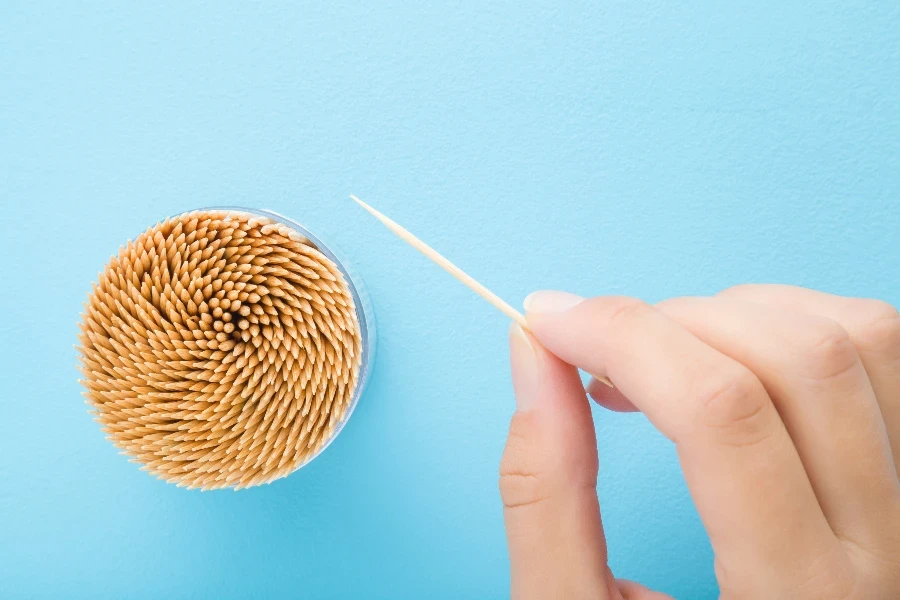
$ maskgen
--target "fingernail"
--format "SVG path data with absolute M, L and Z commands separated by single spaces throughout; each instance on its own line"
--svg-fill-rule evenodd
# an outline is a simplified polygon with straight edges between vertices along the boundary
M 524 307 L 527 312 L 538 313 L 558 313 L 566 311 L 572 308 L 583 301 L 583 297 L 573 294 L 567 292 L 542 290 L 531 293 L 524 299 Z
M 616 389 L 603 379 L 592 376 L 590 380 L 585 388 L 588 393 L 592 396 L 601 396 L 609 393 L 611 389 Z
M 527 410 L 533 407 L 539 398 L 538 381 L 539 372 L 538 357 L 532 341 L 519 325 L 513 324 L 510 329 L 510 355 L 513 384 L 517 408 L 519 410 Z
M 606 377 L 588 373 L 592 377 L 592 381 L 605 386 L 612 389 L 615 389 L 615 387 L 610 380 Z

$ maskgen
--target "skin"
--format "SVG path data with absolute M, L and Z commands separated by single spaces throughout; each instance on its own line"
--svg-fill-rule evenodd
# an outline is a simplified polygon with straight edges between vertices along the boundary
M 517 405 L 500 468 L 500 487 L 510 555 L 512 597 L 518 599 L 664 600 L 671 597 L 633 582 L 616 579 L 610 569 L 596 489 L 598 473 L 597 446 L 591 411 L 575 367 L 612 379 L 614 390 L 593 380 L 587 390 L 599 404 L 615 411 L 640 411 L 675 445 L 684 475 L 715 552 L 714 568 L 723 599 L 884 600 L 900 598 L 900 316 L 895 308 L 878 301 L 840 297 L 789 286 L 753 285 L 732 288 L 713 297 L 673 299 L 651 306 L 633 298 L 607 297 L 584 299 L 561 292 L 536 292 L 525 301 L 530 334 L 514 325 L 510 333 L 511 361 Z

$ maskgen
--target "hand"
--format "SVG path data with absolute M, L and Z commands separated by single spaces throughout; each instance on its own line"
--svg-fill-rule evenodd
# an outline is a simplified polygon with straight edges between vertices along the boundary
M 877 301 L 844 298 L 787 286 L 740 286 L 710 298 L 679 298 L 651 306 L 630 298 L 602 297 L 587 300 L 560 292 L 538 292 L 525 301 L 531 337 L 515 325 L 511 333 L 512 370 L 517 403 L 501 465 L 500 482 L 509 547 L 513 598 L 571 598 L 657 600 L 669 597 L 634 583 L 616 580 L 609 569 L 596 492 L 598 461 L 591 411 L 574 366 L 612 379 L 614 390 L 593 381 L 588 390 L 600 404 L 615 410 L 640 410 L 676 447 L 683 472 L 715 552 L 715 572 L 723 599 L 872 600 L 900 599 L 900 487 L 896 466 L 900 461 L 900 317 L 894 308 Z

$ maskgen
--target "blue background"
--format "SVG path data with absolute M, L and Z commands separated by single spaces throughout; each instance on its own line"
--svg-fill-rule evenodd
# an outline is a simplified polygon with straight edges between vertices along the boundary
M 651 301 L 674 295 L 710 293 L 740 281 L 779 281 L 900 302 L 900 7 L 892 1 L 590 2 L 272 3 L 6 2 L 0 8 L 0 199 L 2 203 L 0 322 L 2 365 L 0 452 L 0 597 L 47 598 L 500 598 L 508 595 L 507 562 L 496 471 L 513 402 L 507 365 L 505 318 L 388 233 L 346 198 L 351 191 L 392 215 L 515 304 L 536 287 L 635 295 Z M 238 492 L 187 492 L 151 478 L 116 453 L 86 413 L 75 369 L 76 322 L 91 281 L 120 244 L 166 215 L 216 203 L 273 208 L 300 221 L 348 255 L 369 286 L 379 325 L 379 354 L 372 384 L 341 438 L 310 466 L 270 486 Z M 597 412 L 603 508 L 614 572 L 684 598 L 715 598 L 711 551 L 681 478 L 672 447 L 639 416 Z

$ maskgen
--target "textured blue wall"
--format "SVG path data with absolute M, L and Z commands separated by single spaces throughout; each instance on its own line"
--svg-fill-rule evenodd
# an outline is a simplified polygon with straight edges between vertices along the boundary
M 507 565 L 495 474 L 513 404 L 507 368 L 505 319 L 396 239 L 345 198 L 352 191 L 395 217 L 514 303 L 538 286 L 657 299 L 673 295 L 707 293 L 741 281 L 781 281 L 900 302 L 900 9 L 895 1 L 582 2 L 296 3 L 6 2 L 0 4 L 0 198 L 2 209 L 0 319 L 3 417 L 0 424 L 0 597 L 414 598 L 499 598 L 508 594 Z M 85 411 L 74 369 L 76 321 L 91 280 L 120 243 L 166 215 L 215 203 L 268 207 L 292 216 L 344 250 L 366 280 L 377 310 L 381 346 L 372 386 L 338 441 L 309 467 L 273 485 L 238 493 L 190 493 L 151 479 L 115 452 Z M 597 410 L 602 500 L 614 571 L 685 598 L 715 598 L 711 552 L 681 478 L 672 448 L 637 415 L 616 416 Z

